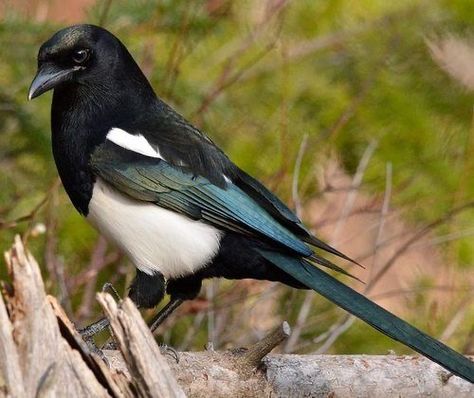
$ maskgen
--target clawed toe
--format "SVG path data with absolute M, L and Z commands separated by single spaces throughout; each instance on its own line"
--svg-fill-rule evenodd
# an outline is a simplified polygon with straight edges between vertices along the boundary
M 176 349 L 165 344 L 160 344 L 159 346 L 161 354 L 171 356 L 174 360 L 175 358 L 176 363 L 179 363 L 179 354 Z
M 101 358 L 107 366 L 111 366 L 107 358 L 103 352 L 96 344 L 93 338 L 91 337 L 84 337 L 83 335 L 83 340 L 86 345 L 88 352 L 89 355 L 94 354 Z

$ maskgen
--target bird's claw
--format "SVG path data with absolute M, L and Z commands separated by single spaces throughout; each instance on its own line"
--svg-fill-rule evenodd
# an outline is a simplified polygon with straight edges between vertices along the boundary
M 112 339 L 111 339 L 104 344 L 101 349 L 104 350 L 118 350 L 118 346 L 116 341 Z
M 166 355 L 171 356 L 174 360 L 175 358 L 176 363 L 179 363 L 179 354 L 176 349 L 165 344 L 159 344 L 160 353 L 163 355 Z
M 93 338 L 92 337 L 82 336 L 83 341 L 86 345 L 88 352 L 87 352 L 89 355 L 94 354 L 98 356 L 101 360 L 103 360 L 106 365 L 110 367 L 110 363 L 105 355 L 102 350 L 96 344 Z

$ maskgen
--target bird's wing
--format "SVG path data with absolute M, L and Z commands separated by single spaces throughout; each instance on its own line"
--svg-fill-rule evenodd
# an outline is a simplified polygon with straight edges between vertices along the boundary
M 90 163 L 94 173 L 122 192 L 136 199 L 155 203 L 160 206 L 185 215 L 193 219 L 201 220 L 223 230 L 232 231 L 261 237 L 270 241 L 284 249 L 305 257 L 309 257 L 314 255 L 313 251 L 294 234 L 277 221 L 253 199 L 228 179 L 224 187 L 219 187 L 202 176 L 194 175 L 183 168 L 171 165 L 164 160 L 141 155 L 123 148 L 107 140 L 93 152 Z
M 306 229 L 299 218 L 275 195 L 262 184 L 242 170 L 238 169 L 235 173 L 234 183 L 248 195 L 261 205 L 266 211 L 303 241 L 344 259 L 359 265 L 357 262 L 314 236 Z
M 172 108 L 162 101 L 158 101 L 156 112 L 144 116 L 145 120 L 140 120 L 139 127 L 127 129 L 133 134 L 143 134 L 151 145 L 158 147 L 168 163 L 175 166 L 184 165 L 193 173 L 204 177 L 213 184 L 223 188 L 226 184 L 224 175 L 232 179 L 233 183 L 257 203 L 279 223 L 304 242 L 337 256 L 357 264 L 358 263 L 317 238 L 306 229 L 296 215 L 290 209 L 262 184 L 240 169 L 203 133 L 188 122 Z

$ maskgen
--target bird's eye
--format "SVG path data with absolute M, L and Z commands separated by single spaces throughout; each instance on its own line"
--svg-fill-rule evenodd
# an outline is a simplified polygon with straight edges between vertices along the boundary
M 82 64 L 88 60 L 90 55 L 90 54 L 89 50 L 85 49 L 78 49 L 80 50 L 75 50 L 72 54 L 72 60 L 77 64 Z

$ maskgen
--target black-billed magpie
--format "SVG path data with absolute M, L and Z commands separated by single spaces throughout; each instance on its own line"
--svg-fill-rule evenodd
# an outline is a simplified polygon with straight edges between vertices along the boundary
M 38 71 L 29 91 L 29 100 L 54 88 L 51 116 L 53 154 L 64 187 L 76 209 L 102 233 L 117 244 L 137 266 L 137 274 L 128 294 L 139 307 L 152 308 L 163 299 L 165 292 L 171 295 L 170 302 L 158 316 L 155 325 L 159 323 L 184 300 L 196 298 L 204 278 L 218 277 L 233 279 L 251 278 L 281 282 L 289 286 L 314 290 L 382 332 L 433 360 L 460 377 L 474 383 L 474 363 L 465 357 L 395 316 L 320 269 L 317 264 L 342 271 L 315 252 L 313 247 L 349 260 L 346 256 L 310 234 L 297 217 L 274 195 L 259 182 L 237 167 L 209 138 L 156 96 L 148 81 L 124 45 L 107 30 L 93 25 L 77 25 L 59 31 L 41 46 L 38 56 Z

